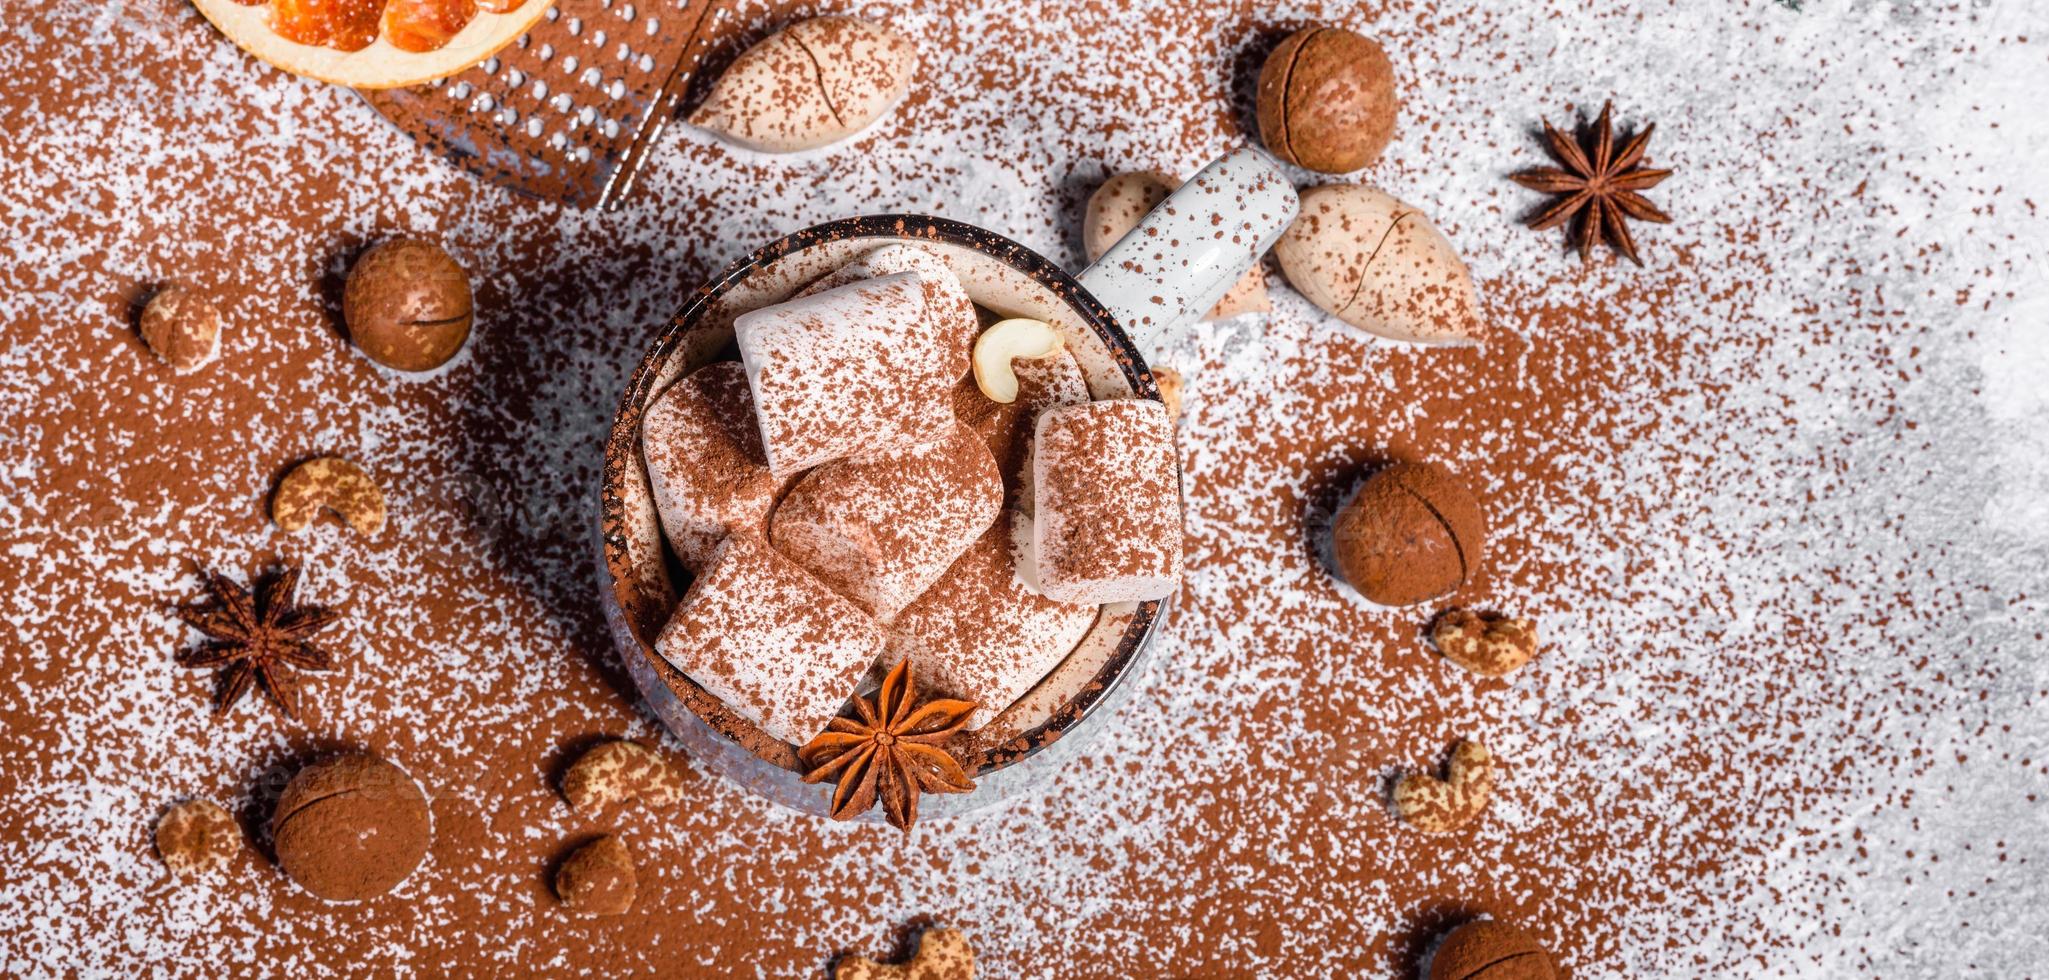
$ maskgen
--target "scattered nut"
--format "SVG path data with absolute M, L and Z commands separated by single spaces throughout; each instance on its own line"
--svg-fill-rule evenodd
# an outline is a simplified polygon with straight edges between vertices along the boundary
M 622 914 L 630 910 L 637 893 L 636 873 L 629 851 L 617 837 L 608 835 L 593 840 L 579 848 L 564 861 L 555 875 L 555 890 L 564 906 L 577 913 L 595 916 Z
M 1332 529 L 1333 554 L 1345 579 L 1369 601 L 1389 606 L 1411 605 L 1442 596 L 1463 586 L 1477 575 L 1484 555 L 1485 521 L 1480 506 L 1468 489 L 1446 469 L 1436 464 L 1397 463 L 1374 474 L 1336 514 Z
M 905 37 L 879 24 L 853 17 L 824 16 L 791 24 L 745 51 L 726 70 L 688 121 L 740 145 L 769 152 L 789 152 L 825 146 L 855 134 L 887 112 L 903 95 L 918 61 L 915 49 Z
M 1447 935 L 1431 957 L 1430 980 L 1555 980 L 1557 972 L 1551 955 L 1526 932 L 1499 920 L 1490 919 L 1467 922 Z
M 833 980 L 972 980 L 975 974 L 972 949 L 965 934 L 958 928 L 927 929 L 919 938 L 917 950 L 909 960 L 901 964 L 883 964 L 855 954 L 842 959 L 835 968 Z
M 383 527 L 386 517 L 385 501 L 380 489 L 365 470 L 352 461 L 338 457 L 318 457 L 298 464 L 284 476 L 273 495 L 271 509 L 272 519 L 284 532 L 295 533 L 305 530 L 322 509 L 333 511 L 359 533 L 374 534 Z
M 474 310 L 470 279 L 461 265 L 439 246 L 420 240 L 400 239 L 378 245 L 359 258 L 349 273 L 344 293 L 344 319 L 352 342 L 371 360 L 398 371 L 424 372 L 445 364 L 459 353 L 472 330 Z
M 561 788 L 565 798 L 577 812 L 591 816 L 620 801 L 639 799 L 651 806 L 671 806 L 682 798 L 683 786 L 680 774 L 668 761 L 651 749 L 636 742 L 616 740 L 602 743 L 584 752 L 564 775 Z
M 1172 367 L 1154 367 L 1151 372 L 1171 421 L 1178 423 L 1182 413 L 1184 380 L 1180 372 Z
M 240 829 L 231 815 L 217 804 L 203 800 L 188 800 L 172 806 L 158 822 L 155 833 L 156 846 L 162 859 L 174 877 L 188 877 L 223 870 L 241 844 Z
M 1291 35 L 1266 59 L 1259 77 L 1256 108 L 1261 139 L 1273 154 L 1284 161 L 1327 173 L 1345 173 L 1375 163 L 1393 137 L 1397 103 L 1392 65 L 1380 44 L 1343 28 L 1311 27 Z
M 1450 661 L 1471 672 L 1490 677 L 1501 677 L 1518 670 L 1533 658 L 1537 645 L 1535 621 L 1524 618 L 1513 618 L 1494 613 L 1478 613 L 1463 609 L 1453 609 L 1442 614 L 1432 626 L 1431 638 L 1441 653 Z
M 1454 744 L 1446 779 L 1423 773 L 1413 773 L 1401 777 L 1394 790 L 1394 804 L 1399 818 L 1416 829 L 1428 833 L 1449 833 L 1468 823 L 1486 809 L 1495 778 L 1495 764 L 1487 748 L 1477 740 L 1462 739 Z
M 1417 210 L 1374 188 L 1361 185 L 1336 184 L 1312 188 L 1302 193 L 1300 215 L 1275 245 L 1274 253 L 1290 283 L 1313 303 L 1348 324 L 1385 338 L 1431 345 L 1470 345 L 1484 337 L 1477 294 L 1467 269 L 1445 237 Z
M 1058 331 L 1043 321 L 1024 318 L 1013 318 L 1000 321 L 981 332 L 974 344 L 971 361 L 973 377 L 980 391 L 992 401 L 1003 404 L 1016 402 L 1019 392 L 1019 381 L 1011 362 L 1017 359 L 1032 360 L 1057 354 L 1064 350 L 1064 342 Z
M 407 878 L 426 856 L 433 836 L 428 802 L 419 786 L 403 769 L 377 756 L 354 752 L 309 765 L 293 776 L 281 794 L 271 824 L 277 860 L 284 873 L 310 893 L 329 902 L 359 901 L 382 895 Z
M 174 283 L 165 286 L 154 295 L 145 307 L 140 318 L 140 333 L 151 350 L 177 374 L 192 373 L 218 357 L 222 319 L 218 310 L 205 295 L 184 285 Z
M 1087 201 L 1084 228 L 1084 248 L 1091 262 L 1098 260 L 1120 239 L 1134 228 L 1145 215 L 1167 197 L 1182 182 L 1157 172 L 1146 171 L 1114 175 L 1096 190 Z M 1255 263 L 1204 316 L 1205 320 L 1220 321 L 1248 313 L 1271 311 L 1272 307 L 1266 290 L 1264 266 Z

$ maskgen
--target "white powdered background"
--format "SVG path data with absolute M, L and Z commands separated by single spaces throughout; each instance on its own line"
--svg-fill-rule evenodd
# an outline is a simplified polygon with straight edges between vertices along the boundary
M 1268 533 L 1314 461 L 1286 449 L 1331 416 L 1281 383 L 1364 365 L 1361 386 L 1426 353 L 1348 333 L 1277 283 L 1272 316 L 1190 328 L 1167 358 L 1192 367 L 1194 394 L 1183 432 L 1193 541 L 1184 609 L 1154 660 L 1146 689 L 1064 778 L 995 822 L 932 824 L 908 857 L 886 830 L 816 825 L 709 780 L 637 842 L 645 868 L 825 834 L 840 848 L 806 877 L 715 863 L 661 896 L 676 916 L 698 916 L 699 943 L 631 954 L 677 970 L 782 973 L 734 955 L 758 942 L 829 953 L 933 912 L 977 924 L 977 950 L 992 976 L 1175 971 L 1136 952 L 1155 918 L 1200 922 L 1208 894 L 1230 889 L 1236 927 L 1177 938 L 1220 954 L 1209 969 L 1280 976 L 1346 975 L 1372 939 L 1416 911 L 1327 873 L 1391 832 L 1372 786 L 1293 795 L 1205 779 L 1262 752 L 1305 758 L 1345 748 L 1286 699 L 1328 698 L 1364 723 L 1416 698 L 1449 698 L 1451 717 L 1511 719 L 1489 730 L 1496 754 L 1515 760 L 1516 794 L 1500 802 L 1457 861 L 1396 860 L 1406 878 L 1454 896 L 1481 882 L 1509 895 L 1587 887 L 1607 926 L 1596 947 L 1557 951 L 1577 975 L 2023 976 L 2049 964 L 2049 9 L 2037 2 L 1494 4 L 1362 11 L 1355 4 L 1276 4 L 1199 22 L 1269 26 L 1336 18 L 1383 39 L 1404 82 L 1405 124 L 1387 158 L 1367 175 L 1431 214 L 1467 258 L 1485 295 L 1605 311 L 1608 323 L 1669 342 L 1679 366 L 1624 376 L 1633 388 L 1599 406 L 1602 438 L 1558 430 L 1534 438 L 1581 476 L 1550 489 L 1541 506 L 1496 508 L 1502 531 L 1536 542 L 1526 561 L 1575 570 L 1513 599 L 1542 614 L 1546 654 L 1509 689 L 1447 694 L 1441 674 L 1393 670 L 1355 647 L 1341 622 L 1360 610 L 1301 550 L 1228 546 L 1240 532 Z M 333 637 L 349 669 L 312 687 L 323 738 L 382 745 L 415 770 L 441 774 L 437 819 L 472 810 L 504 832 L 506 852 L 546 852 L 582 827 L 558 807 L 494 810 L 499 796 L 545 799 L 542 755 L 594 731 L 655 734 L 593 694 L 602 681 L 564 648 L 588 641 L 591 513 L 600 439 L 639 347 L 687 288 L 773 235 L 835 217 L 890 210 L 940 213 L 991 227 L 1075 269 L 1080 197 L 1110 168 L 1190 171 L 1241 139 L 1235 37 L 1187 37 L 1177 4 L 1122 14 L 967 0 L 945 17 L 888 3 L 857 8 L 900 27 L 927 52 L 922 87 L 856 148 L 777 161 L 675 125 L 628 210 L 608 216 L 532 202 L 486 186 L 419 151 L 352 94 L 263 70 L 214 36 L 190 8 L 171 2 L 37 4 L 0 42 L 0 595 L 8 622 L 0 692 L 64 708 L 10 732 L 0 769 L 0 973 L 277 970 L 280 947 L 315 944 L 331 922 L 270 915 L 284 888 L 247 866 L 241 878 L 175 890 L 164 883 L 145 828 L 169 798 L 195 793 L 241 803 L 285 749 L 276 718 L 246 704 L 222 725 L 207 721 L 196 676 L 174 668 L 168 603 L 192 595 L 187 557 L 243 570 L 280 544 L 255 506 L 280 462 L 318 448 L 346 450 L 382 473 L 463 473 L 461 489 L 393 477 L 387 485 L 404 546 L 320 528 L 289 549 L 313 564 L 306 591 L 350 608 Z M 420 392 L 349 357 L 322 323 L 319 283 L 339 243 L 407 230 L 449 242 L 475 273 L 487 311 L 466 359 Z M 1529 129 L 1612 96 L 1629 121 L 1656 120 L 1655 163 L 1679 174 L 1651 195 L 1678 220 L 1638 227 L 1649 270 L 1559 255 L 1512 220 L 1534 201 L 1502 175 L 1541 160 Z M 522 945 L 526 927 L 558 913 L 514 874 L 433 865 L 399 889 L 417 903 L 412 927 L 378 924 L 379 970 L 434 969 L 452 954 L 427 936 L 504 922 L 505 942 L 474 953 L 488 965 L 569 972 L 578 951 Z M 121 313 L 125 291 L 183 270 L 233 297 L 224 359 L 175 387 L 140 352 Z M 1588 882 L 1495 878 L 1491 855 L 1613 833 Z M 490 754 L 466 732 L 532 729 L 534 772 L 474 770 Z M 1502 324 L 1530 358 L 1566 341 L 1583 325 L 1558 319 Z M 545 382 L 508 391 L 484 367 L 528 358 L 554 365 Z M 98 404 L 145 408 L 151 433 L 78 424 Z M 428 636 L 420 616 L 503 577 L 476 609 Z M 1726 839 L 1679 876 L 1661 841 Z M 1670 902 L 1610 891 L 1599 882 L 1661 881 L 1686 891 Z M 52 478 L 53 470 L 94 460 L 109 497 Z M 544 248 L 554 256 L 547 282 L 521 281 L 503 270 Z M 1435 453 L 1453 465 L 1477 464 L 1491 444 L 1486 432 Z M 1220 828 L 1208 859 L 1175 853 L 1196 827 Z M 461 444 L 441 418 L 462 417 L 500 437 Z M 194 482 L 172 507 L 149 484 L 159 473 Z M 366 967 L 308 956 L 293 969 L 340 976 Z M 218 400 L 300 406 L 248 416 L 219 409 Z M 1534 503 L 1508 477 L 1485 488 L 1492 500 Z M 189 70 L 138 74 L 136 59 L 175 58 Z M 1427 759 L 1440 733 L 1416 732 L 1406 757 Z M 1319 670 L 1270 650 L 1327 650 Z M 1249 934 L 1247 922 L 1278 923 L 1277 940 Z

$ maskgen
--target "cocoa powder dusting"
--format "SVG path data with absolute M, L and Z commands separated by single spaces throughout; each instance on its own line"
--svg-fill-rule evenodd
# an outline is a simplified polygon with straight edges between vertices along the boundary
M 897 952 L 926 923 L 963 929 L 986 976 L 1414 976 L 1435 936 L 1483 915 L 1514 923 L 1554 956 L 1561 975 L 2025 975 L 2049 959 L 2037 921 L 2049 898 L 2043 582 L 2049 582 L 2049 359 L 2041 295 L 2044 119 L 2034 110 L 2047 24 L 2039 4 L 1478 5 L 1449 19 L 1440 4 L 1040 5 L 982 0 L 858 5 L 917 44 L 920 69 L 906 102 L 842 148 L 780 157 L 735 150 L 679 123 L 660 133 L 626 214 L 585 213 L 503 192 L 421 152 L 349 92 L 293 79 L 240 54 L 184 2 L 42 4 L 0 43 L 0 73 L 67 82 L 1 92 L 0 206 L 10 251 L 0 280 L 0 580 L 8 583 L 0 787 L 0 961 L 27 973 L 205 973 L 283 963 L 310 975 L 347 975 L 396 958 L 421 974 L 815 975 L 843 952 Z M 596 595 L 593 498 L 605 428 L 639 352 L 693 288 L 770 237 L 851 213 L 932 212 L 986 226 L 1079 270 L 1083 196 L 1112 171 L 1189 172 L 1247 138 L 1252 81 L 1271 44 L 1310 22 L 1344 24 L 1384 44 L 1403 88 L 1396 140 L 1364 176 L 1426 212 L 1472 269 L 1492 332 L 1484 348 L 1423 350 L 1363 339 L 1274 280 L 1272 314 L 1186 328 L 1158 353 L 1188 378 L 1179 444 L 1187 491 L 1187 579 L 1137 693 L 1039 797 L 901 833 L 780 812 L 687 765 L 681 805 L 627 814 L 639 889 L 631 911 L 595 924 L 555 905 L 550 862 L 596 831 L 555 793 L 560 768 L 595 736 L 661 740 L 611 654 Z M 395 758 L 432 793 L 432 852 L 392 893 L 337 911 L 259 859 L 167 889 L 151 835 L 166 805 L 204 797 L 260 827 L 290 772 L 347 748 Z M 1444 605 L 1510 609 L 1544 623 L 1544 655 L 1501 681 L 1447 669 L 1419 633 L 1428 612 L 1369 609 L 1336 580 L 1320 553 L 1333 507 L 1392 459 L 1442 460 L 1487 504 L 1486 569 Z M 286 557 L 309 568 L 303 590 L 351 610 L 332 636 L 352 664 L 323 683 L 322 716 L 299 726 L 258 711 L 207 719 L 205 677 L 172 664 L 183 636 L 168 607 L 198 589 L 194 565 L 245 569 Z M 1599 257 L 1588 267 L 1516 220 L 1542 201 L 1504 176 L 1545 161 L 1531 128 L 1615 96 L 1618 121 L 1654 120 L 1670 224 L 1641 229 L 1645 269 Z M 347 348 L 335 304 L 351 256 L 398 234 L 437 238 L 474 270 L 476 326 L 464 356 L 430 379 L 389 378 Z M 322 522 L 294 538 L 271 527 L 263 502 L 281 460 L 343 454 L 380 476 L 391 523 L 375 538 Z M 1505 762 L 1484 816 L 1451 835 L 1405 834 L 1388 808 L 1391 779 L 1424 766 L 1467 733 Z M 134 324 L 154 285 L 188 276 L 236 321 L 207 370 L 178 376 L 154 363 Z M 723 58 L 812 8 L 734 1 L 705 16 L 706 43 Z M 618 37 L 671 5 L 560 2 Z

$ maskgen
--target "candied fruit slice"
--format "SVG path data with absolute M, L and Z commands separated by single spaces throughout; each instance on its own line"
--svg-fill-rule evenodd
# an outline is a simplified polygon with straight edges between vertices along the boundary
M 428 52 L 440 49 L 470 22 L 477 12 L 477 0 L 389 0 L 384 16 L 384 33 L 394 46 L 409 52 Z
M 522 5 L 527 0 L 478 0 L 478 5 L 485 11 L 495 13 L 503 13 L 513 11 Z
M 280 37 L 302 44 L 322 45 L 345 51 L 361 50 L 373 44 L 379 33 L 385 0 L 272 0 L 273 28 Z

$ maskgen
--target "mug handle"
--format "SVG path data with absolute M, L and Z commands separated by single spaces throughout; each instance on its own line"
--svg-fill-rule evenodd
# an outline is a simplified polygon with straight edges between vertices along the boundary
M 1274 161 L 1262 151 L 1248 145 L 1212 162 L 1158 205 L 1077 278 L 1083 287 L 1107 309 L 1142 352 L 1166 330 L 1207 312 L 1258 261 L 1287 228 L 1299 211 L 1299 195 Z

